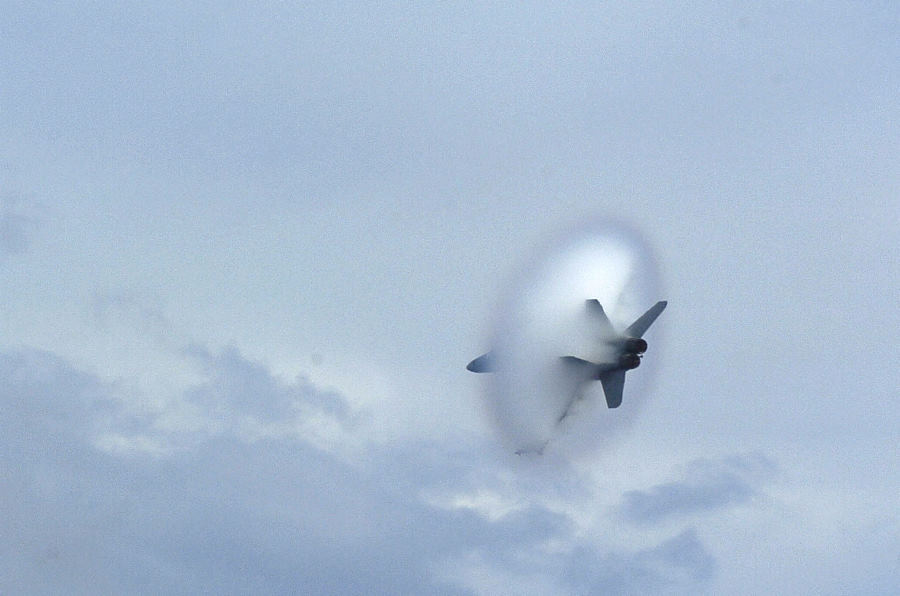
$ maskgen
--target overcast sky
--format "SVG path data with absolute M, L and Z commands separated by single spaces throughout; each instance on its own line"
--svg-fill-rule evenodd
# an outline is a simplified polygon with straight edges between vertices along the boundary
M 438 594 L 737 593 L 900 594 L 900 400 L 896 340 L 900 325 L 900 15 L 894 2 L 437 4 L 283 3 L 260 5 L 9 2 L 0 11 L 0 585 L 2 593 L 177 593 Z M 539 247 L 598 216 L 621 220 L 638 230 L 654 254 L 668 308 L 653 331 L 654 374 L 629 425 L 578 457 L 515 457 L 486 421 L 481 380 L 464 366 L 486 350 L 494 310 L 510 281 Z

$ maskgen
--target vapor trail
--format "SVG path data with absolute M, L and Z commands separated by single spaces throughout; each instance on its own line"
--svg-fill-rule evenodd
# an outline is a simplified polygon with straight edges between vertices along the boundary
M 579 387 L 576 381 L 560 364 L 560 356 L 571 354 L 593 361 L 603 361 L 609 348 L 598 340 L 600 331 L 585 309 L 585 300 L 595 298 L 600 301 L 614 326 L 621 331 L 658 299 L 656 267 L 647 246 L 635 231 L 621 224 L 594 222 L 565 234 L 540 250 L 521 269 L 505 290 L 494 323 L 491 338 L 493 374 L 486 376 L 486 408 L 497 429 L 514 450 L 539 451 L 550 441 L 553 448 L 562 451 L 592 447 L 631 420 L 645 398 L 648 373 L 642 366 L 640 373 L 628 376 L 627 405 L 615 410 L 607 410 L 599 384 L 588 384 L 583 397 L 561 422 L 560 416 Z

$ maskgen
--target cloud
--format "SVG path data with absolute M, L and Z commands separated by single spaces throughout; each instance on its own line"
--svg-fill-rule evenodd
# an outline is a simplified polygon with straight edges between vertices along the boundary
M 636 490 L 625 492 L 619 513 L 626 519 L 635 523 L 655 523 L 692 514 L 708 512 L 747 502 L 758 494 L 758 487 L 771 479 L 775 471 L 775 462 L 760 454 L 727 457 L 719 461 L 703 459 L 695 460 L 688 465 L 683 479 L 657 485 L 645 491 Z
M 0 397 L 6 412 L 1 422 L 4 489 L 0 513 L 0 589 L 11 592 L 128 593 L 147 591 L 170 593 L 299 592 L 310 594 L 417 593 L 454 594 L 511 592 L 514 586 L 531 586 L 542 593 L 575 594 L 611 586 L 619 592 L 694 587 L 707 580 L 714 567 L 711 556 L 690 531 L 639 551 L 609 551 L 581 535 L 574 519 L 548 502 L 537 488 L 514 482 L 512 490 L 523 490 L 520 506 L 489 516 L 469 502 L 439 504 L 425 495 L 502 491 L 509 479 L 497 462 L 483 456 L 484 445 L 447 446 L 418 442 L 376 446 L 349 454 L 310 430 L 310 423 L 331 419 L 338 433 L 352 434 L 354 415 L 340 394 L 323 391 L 301 378 L 290 382 L 275 377 L 263 363 L 249 361 L 234 347 L 217 352 L 194 346 L 187 355 L 203 368 L 202 379 L 183 393 L 184 404 L 167 412 L 140 412 L 131 407 L 119 384 L 106 383 L 50 353 L 28 350 L 0 353 Z M 102 438 L 117 435 L 131 449 L 111 449 Z M 144 444 L 165 445 L 165 449 L 142 449 Z M 187 411 L 195 418 L 174 424 Z
M 3 417 L 3 460 L 16 463 L 7 467 L 2 519 L 4 540 L 0 587 L 12 592 L 133 593 L 147 588 L 168 593 L 278 591 L 314 593 L 363 593 L 375 586 L 388 586 L 408 593 L 427 585 L 427 569 L 433 556 L 467 542 L 467 535 L 478 534 L 487 542 L 528 532 L 529 520 L 510 521 L 498 532 L 485 532 L 485 524 L 472 514 L 436 511 L 420 504 L 402 489 L 409 470 L 384 468 L 381 475 L 352 467 L 295 434 L 248 441 L 230 424 L 214 432 L 199 428 L 194 439 L 161 459 L 136 450 L 124 455 L 95 448 L 94 441 L 111 419 L 116 427 L 126 416 L 116 408 L 119 401 L 112 388 L 51 354 L 25 351 L 0 356 L 0 378 L 7 380 L 1 398 L 10 415 Z M 310 393 L 286 390 L 231 350 L 209 358 L 209 378 L 186 397 L 201 402 L 214 394 L 234 404 L 233 417 L 290 409 L 276 398 L 299 401 Z M 168 432 L 155 426 L 152 417 L 117 430 L 125 435 Z M 261 403 L 249 409 L 244 406 L 255 396 Z
M 634 594 L 657 593 L 675 588 L 686 591 L 691 587 L 696 587 L 711 579 L 716 568 L 715 559 L 705 548 L 693 529 L 688 529 L 654 547 L 636 551 L 600 554 L 582 549 L 573 559 L 573 564 L 568 573 L 577 581 L 578 593 L 601 593 Z
M 693 530 L 689 529 L 653 547 L 637 550 L 604 550 L 586 545 L 578 546 L 570 551 L 553 553 L 542 549 L 523 550 L 515 553 L 515 557 L 503 560 L 495 553 L 489 554 L 483 551 L 470 552 L 463 558 L 452 561 L 453 580 L 475 594 L 630 594 L 687 593 L 702 589 L 713 576 L 716 568 L 715 560 L 702 544 Z
M 37 220 L 25 212 L 22 199 L 16 195 L 6 194 L 0 198 L 0 254 L 7 255 L 15 255 L 24 253 L 28 248 L 33 233 L 37 226 Z
M 229 417 L 248 418 L 267 423 L 300 418 L 311 415 L 313 410 L 328 416 L 342 424 L 348 423 L 351 417 L 347 403 L 337 392 L 318 389 L 302 376 L 289 384 L 275 377 L 263 364 L 248 360 L 236 348 L 230 347 L 215 355 L 202 346 L 194 345 L 187 349 L 186 353 L 202 366 L 207 381 L 189 390 L 187 397 L 208 412 L 213 412 L 221 418 Z

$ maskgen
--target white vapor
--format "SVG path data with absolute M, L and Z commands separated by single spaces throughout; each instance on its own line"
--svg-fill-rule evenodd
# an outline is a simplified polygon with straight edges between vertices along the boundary
M 501 299 L 492 334 L 492 358 L 497 371 L 488 376 L 486 402 L 489 413 L 504 439 L 516 450 L 542 450 L 546 443 L 548 450 L 568 456 L 594 446 L 633 417 L 647 393 L 647 361 L 652 362 L 659 347 L 651 330 L 649 357 L 643 366 L 628 374 L 623 405 L 615 410 L 607 409 L 599 383 L 589 384 L 566 418 L 560 423 L 559 418 L 578 389 L 576 381 L 561 367 L 560 356 L 571 355 L 593 361 L 604 361 L 608 348 L 599 342 L 599 328 L 586 312 L 585 301 L 594 297 L 600 301 L 614 326 L 621 331 L 661 297 L 657 293 L 658 275 L 649 249 L 637 233 L 623 224 L 604 221 L 595 221 L 568 232 L 542 249 L 522 268 Z

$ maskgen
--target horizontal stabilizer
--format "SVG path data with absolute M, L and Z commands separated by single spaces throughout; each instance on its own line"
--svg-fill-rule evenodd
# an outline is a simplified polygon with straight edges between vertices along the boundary
M 573 356 L 564 356 L 559 359 L 567 366 L 570 371 L 584 375 L 592 379 L 597 380 L 601 374 L 617 368 L 616 363 L 595 363 Z
M 605 398 L 609 408 L 616 408 L 622 403 L 625 377 L 626 370 L 616 370 L 601 374 L 600 379 L 604 392 Z
M 667 301 L 659 301 L 626 329 L 625 334 L 626 337 L 641 338 L 646 331 L 667 306 Z

